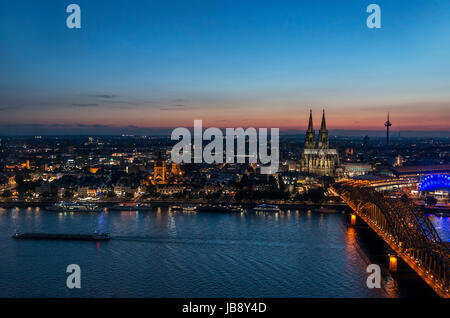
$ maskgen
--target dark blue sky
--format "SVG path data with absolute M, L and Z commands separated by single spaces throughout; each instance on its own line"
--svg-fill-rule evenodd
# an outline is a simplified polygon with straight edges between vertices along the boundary
M 3 1 L 0 5 L 0 70 L 0 130 L 9 125 L 66 127 L 75 131 L 87 126 L 102 125 L 115 128 L 129 125 L 143 127 L 171 127 L 192 125 L 194 119 L 203 119 L 208 126 L 252 126 L 300 129 L 306 125 L 308 109 L 313 108 L 317 125 L 322 107 L 327 109 L 329 127 L 339 129 L 381 129 L 387 111 L 391 111 L 394 130 L 450 130 L 450 0 L 375 1 L 353 0 L 331 1 L 256 1 L 250 0 L 232 1 L 99 1 L 21 1 Z M 366 6 L 371 3 L 380 4 L 382 14 L 382 28 L 377 30 L 366 28 Z M 79 4 L 82 11 L 82 28 L 78 30 L 66 28 L 66 6 L 71 3 Z

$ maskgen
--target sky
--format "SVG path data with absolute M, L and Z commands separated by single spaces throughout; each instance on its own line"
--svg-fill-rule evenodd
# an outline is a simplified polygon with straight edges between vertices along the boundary
M 306 129 L 309 109 L 313 110 L 315 126 L 319 128 L 322 109 L 326 110 L 328 128 L 338 130 L 382 130 L 389 110 L 393 131 L 450 131 L 450 1 L 446 0 L 341 0 L 290 1 L 238 0 L 127 1 L 79 0 L 1 0 L 0 8 L 0 134 L 24 131 L 35 134 L 43 133 L 122 132 L 131 127 L 161 129 L 193 126 L 194 119 L 202 119 L 204 127 L 277 127 L 284 131 Z M 66 8 L 71 2 L 81 6 L 81 29 L 68 29 Z M 381 7 L 381 29 L 368 29 L 366 7 L 373 2 Z

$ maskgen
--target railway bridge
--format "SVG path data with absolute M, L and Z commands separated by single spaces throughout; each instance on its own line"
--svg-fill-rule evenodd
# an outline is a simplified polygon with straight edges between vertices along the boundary
M 381 238 L 385 241 L 396 254 L 407 264 L 441 297 L 450 298 L 450 248 L 440 238 L 433 225 L 426 215 L 407 198 L 396 198 L 386 197 L 369 186 L 365 186 L 352 181 L 345 181 L 334 184 L 331 189 L 338 196 Z

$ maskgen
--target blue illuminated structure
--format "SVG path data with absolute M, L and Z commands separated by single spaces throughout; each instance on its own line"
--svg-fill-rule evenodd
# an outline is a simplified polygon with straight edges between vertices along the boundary
M 431 174 L 433 175 L 428 175 L 423 178 L 419 186 L 419 190 L 422 191 L 431 191 L 439 189 L 450 189 L 450 175 L 442 174 Z

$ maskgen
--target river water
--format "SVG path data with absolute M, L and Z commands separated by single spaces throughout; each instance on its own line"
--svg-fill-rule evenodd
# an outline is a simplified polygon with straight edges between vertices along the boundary
M 345 213 L 324 214 L 301 211 L 288 211 L 277 214 L 236 214 L 171 212 L 166 208 L 157 208 L 149 212 L 58 213 L 36 208 L 22 209 L 0 209 L 0 297 L 387 297 L 434 296 L 433 292 L 414 275 L 390 275 L 386 268 L 387 250 L 383 243 L 369 230 L 349 227 Z M 113 239 L 105 242 L 51 241 L 15 240 L 10 237 L 17 230 L 21 232 L 80 233 L 109 232 Z M 371 263 L 380 264 L 382 271 L 382 289 L 368 289 L 366 267 Z M 78 264 L 81 269 L 81 289 L 69 289 L 66 285 L 68 264 Z M 443 239 L 450 240 L 450 226 L 448 218 L 432 218 Z

